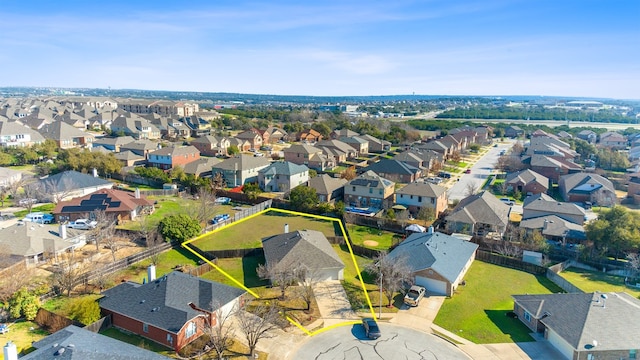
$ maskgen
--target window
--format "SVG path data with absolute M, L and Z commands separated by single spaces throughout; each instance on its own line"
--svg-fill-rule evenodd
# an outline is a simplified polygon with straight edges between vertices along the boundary
M 196 324 L 193 322 L 189 322 L 189 323 L 187 326 L 185 333 L 185 337 L 188 338 L 192 337 L 196 332 Z
M 422 196 L 418 196 L 418 202 L 422 202 Z
M 167 338 L 166 339 L 169 344 L 173 344 L 173 336 L 171 334 L 167 334 Z
M 144 323 L 143 324 L 143 331 L 144 333 L 148 333 L 148 324 Z
M 524 313 L 524 317 L 527 322 L 531 322 L 531 317 L 530 312 L 529 314 L 526 310 Z
M 435 204 L 435 198 L 431 198 L 431 204 Z
M 352 191 L 356 192 L 354 191 L 356 191 L 356 187 L 354 185 L 352 188 Z
M 373 189 L 371 187 L 369 190 L 370 195 L 371 194 L 373 193 Z
M 629 359 L 636 359 L 637 350 L 635 349 L 630 349 L 629 352 Z

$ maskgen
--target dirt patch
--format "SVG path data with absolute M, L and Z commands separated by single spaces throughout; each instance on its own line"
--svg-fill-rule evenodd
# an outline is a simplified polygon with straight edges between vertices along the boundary
M 365 246 L 374 247 L 378 246 L 380 244 L 376 241 L 370 240 L 365 240 L 363 243 Z

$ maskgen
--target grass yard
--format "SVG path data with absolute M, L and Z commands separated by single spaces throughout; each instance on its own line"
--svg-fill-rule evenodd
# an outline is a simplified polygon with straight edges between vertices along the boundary
M 517 319 L 506 316 L 506 312 L 513 310 L 513 301 L 510 295 L 523 294 L 545 294 L 563 291 L 544 276 L 537 276 L 524 272 L 486 263 L 475 260 L 465 278 L 467 285 L 458 287 L 453 297 L 446 299 L 437 316 L 434 323 L 475 343 L 500 343 L 533 341 L 529 334 L 530 330 Z
M 5 334 L 0 334 L 0 343 L 3 347 L 9 340 L 16 344 L 16 347 L 19 354 L 26 354 L 36 349 L 32 349 L 32 342 L 40 340 L 50 334 L 44 330 L 40 329 L 39 325 L 31 321 L 20 321 L 15 323 L 9 323 L 9 332 Z M 3 358 L 3 354 L 0 352 L 0 358 Z
M 31 213 L 32 212 L 49 212 L 49 213 L 54 210 L 55 206 L 55 204 L 44 204 L 44 205 L 32 207 Z M 25 210 L 16 211 L 14 214 L 15 217 L 20 219 L 21 218 L 25 217 L 29 212 L 29 211 L 25 209 Z
M 148 340 L 138 335 L 123 332 L 115 328 L 110 328 L 99 333 L 106 336 L 111 338 L 116 339 L 129 344 L 149 350 L 156 353 L 169 357 L 176 358 L 176 354 L 173 350 L 158 344 L 158 343 Z
M 336 222 L 315 219 L 309 217 L 289 215 L 272 211 L 236 224 L 232 224 L 218 231 L 205 236 L 191 243 L 203 251 L 233 249 L 256 248 L 261 247 L 261 238 L 269 236 L 283 233 L 285 224 L 289 224 L 289 231 L 292 232 L 298 230 L 315 230 L 323 232 L 327 236 L 336 236 Z
M 256 269 L 259 264 L 264 264 L 265 260 L 263 256 L 258 257 L 254 256 L 249 256 L 241 258 L 236 258 L 218 259 L 216 265 L 232 277 L 242 283 L 248 288 L 264 287 L 264 286 L 268 285 L 268 281 L 260 279 L 256 273 Z M 237 287 L 239 286 L 236 284 L 218 270 L 215 269 L 201 276 L 203 278 Z
M 558 274 L 585 292 L 592 292 L 596 291 L 605 292 L 620 292 L 624 291 L 637 298 L 640 297 L 640 289 L 634 289 L 624 285 L 624 277 L 611 275 L 600 272 L 586 270 L 572 267 L 567 269 Z
M 378 250 L 388 250 L 393 244 L 397 243 L 402 239 L 402 235 L 396 234 L 392 232 L 384 231 L 369 227 L 350 224 L 347 224 L 347 229 L 349 233 L 352 243 L 361 246 Z M 377 246 L 370 243 L 365 244 L 365 241 L 373 241 L 377 242 Z
M 156 276 L 159 277 L 170 272 L 175 268 L 181 266 L 194 267 L 198 266 L 199 258 L 187 249 L 181 248 L 177 248 L 175 249 L 171 249 L 159 255 L 159 260 L 156 266 Z M 142 283 L 143 279 L 147 277 L 147 267 L 151 264 L 151 260 L 146 259 L 131 266 L 112 275 L 113 280 L 116 284 L 123 280 L 127 280 Z

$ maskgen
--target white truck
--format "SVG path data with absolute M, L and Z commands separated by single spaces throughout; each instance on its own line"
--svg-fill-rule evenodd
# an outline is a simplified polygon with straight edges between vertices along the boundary
M 67 224 L 67 228 L 74 229 L 87 230 L 95 228 L 97 226 L 97 222 L 92 220 L 86 219 L 78 219 L 76 220 L 71 222 Z

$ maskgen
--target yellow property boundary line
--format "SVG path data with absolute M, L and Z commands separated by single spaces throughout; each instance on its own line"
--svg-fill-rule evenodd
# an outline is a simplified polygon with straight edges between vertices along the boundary
M 339 226 L 348 248 L 352 260 L 356 270 L 357 274 L 361 273 L 356 260 L 349 240 L 342 222 L 337 218 L 298 212 L 288 210 L 273 208 L 268 208 L 257 213 L 246 217 L 232 223 L 228 226 L 232 226 L 261 215 L 271 211 L 293 215 L 314 218 L 334 222 L 338 222 Z M 236 279 L 219 267 L 201 255 L 189 246 L 189 244 L 202 238 L 228 227 L 225 225 L 187 241 L 181 244 L 183 247 L 191 252 L 199 258 L 206 262 L 234 283 L 256 298 L 260 296 L 247 287 L 241 282 Z M 303 326 L 288 316 L 287 320 L 308 335 L 312 336 L 337 327 L 358 324 L 360 321 L 348 321 L 330 326 L 311 332 Z M 378 320 L 365 285 L 360 275 L 359 280 L 372 316 Z

